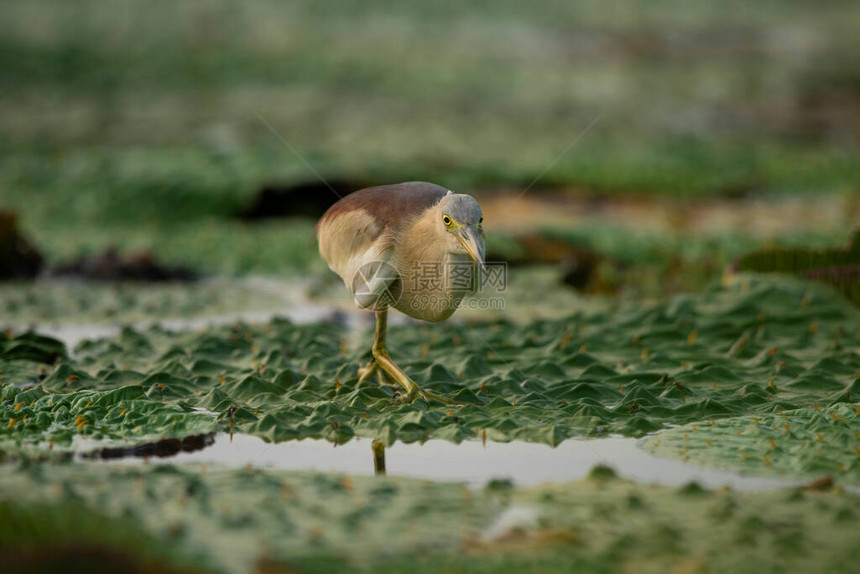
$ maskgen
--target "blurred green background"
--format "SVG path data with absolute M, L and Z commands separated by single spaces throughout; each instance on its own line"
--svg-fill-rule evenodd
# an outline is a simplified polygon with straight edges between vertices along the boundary
M 857 312 L 830 291 L 801 281 L 741 277 L 732 288 L 718 288 L 727 271 L 807 271 L 860 302 L 860 201 L 860 3 L 851 0 L 730 2 L 711 0 L 477 2 L 146 0 L 1 0 L 0 5 L 0 278 L 14 253 L 42 253 L 48 280 L 0 282 L 1 351 L 2 455 L 59 428 L 69 448 L 88 448 L 69 441 L 111 429 L 133 441 L 190 428 L 161 425 L 164 409 L 214 428 L 253 432 L 263 436 L 321 436 L 398 419 L 407 430 L 454 422 L 470 432 L 488 425 L 491 441 L 558 433 L 536 410 L 535 403 L 592 436 L 620 430 L 634 437 L 652 428 L 697 421 L 667 434 L 661 453 L 680 457 L 692 432 L 696 460 L 764 473 L 792 467 L 797 474 L 833 472 L 838 481 L 855 483 L 857 420 L 845 404 L 858 388 Z M 258 569 L 300 547 L 329 561 L 310 571 L 331 571 L 342 544 L 412 554 L 362 571 L 423 571 L 616 570 L 621 567 L 699 572 L 711 558 L 715 568 L 849 569 L 859 558 L 845 525 L 858 514 L 856 499 L 842 492 L 708 493 L 689 486 L 679 491 L 594 481 L 544 490 L 476 494 L 476 506 L 464 503 L 460 486 L 439 484 L 423 499 L 428 483 L 405 482 L 393 490 L 397 520 L 366 490 L 377 483 L 231 468 L 222 473 L 77 464 L 0 466 L 9 501 L 0 504 L 0 545 L 13 564 L 55 560 L 67 570 L 111 563 L 99 554 L 66 555 L 65 549 L 105 547 L 202 564 L 259 559 Z M 410 371 L 482 395 L 490 408 L 457 414 L 434 405 L 365 406 L 345 398 L 359 359 L 366 360 L 369 332 L 347 339 L 337 312 L 354 304 L 317 253 L 312 215 L 245 218 L 265 189 L 304 194 L 323 203 L 335 200 L 315 171 L 345 193 L 367 184 L 425 179 L 478 197 L 484 210 L 489 253 L 512 264 L 503 311 L 458 312 L 454 320 L 432 328 L 398 327 L 391 338 Z M 449 535 L 470 516 L 485 518 L 512 500 L 542 505 L 562 531 L 536 530 L 551 538 L 504 539 L 520 555 L 472 554 L 433 555 L 419 523 Z M 101 282 L 117 262 L 151 273 L 160 266 L 192 283 Z M 142 333 L 116 325 L 178 318 L 203 319 L 167 325 L 195 332 L 172 336 L 158 327 Z M 315 306 L 321 324 L 293 326 L 270 315 Z M 536 393 L 582 377 L 585 382 L 566 397 Z M 286 403 L 268 391 L 276 378 L 296 391 Z M 12 333 L 27 325 L 67 343 Z M 421 546 L 391 544 L 394 530 Z M 122 486 L 147 480 L 163 486 L 143 489 Z M 470 372 L 441 369 L 454 358 Z M 530 378 L 507 374 L 514 361 Z M 162 520 L 173 504 L 182 519 Z M 233 326 L 204 328 L 215 317 Z M 74 279 L 54 281 L 65 267 Z M 532 428 L 515 435 L 510 422 Z
M 279 273 L 320 269 L 309 220 L 242 222 L 236 218 L 264 185 L 313 182 L 316 178 L 289 147 L 327 178 L 344 181 L 379 182 L 425 179 L 462 191 L 482 193 L 522 189 L 543 173 L 531 195 L 552 187 L 603 196 L 736 197 L 779 192 L 850 195 L 860 189 L 860 5 L 850 1 L 681 2 L 433 2 L 234 2 L 5 0 L 0 27 L 0 206 L 18 211 L 22 227 L 53 264 L 113 245 L 122 250 L 152 250 L 161 259 L 221 273 Z M 849 233 L 836 230 L 823 243 L 846 241 Z

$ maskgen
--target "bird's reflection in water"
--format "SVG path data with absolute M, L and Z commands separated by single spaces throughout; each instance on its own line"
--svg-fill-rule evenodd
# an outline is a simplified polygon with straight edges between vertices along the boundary
M 385 460 L 385 447 L 382 441 L 378 440 L 373 440 L 371 445 L 373 454 L 374 466 L 375 475 L 386 475 Z

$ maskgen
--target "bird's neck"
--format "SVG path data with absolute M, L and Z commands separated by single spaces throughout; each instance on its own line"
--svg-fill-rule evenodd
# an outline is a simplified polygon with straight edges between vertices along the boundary
M 438 221 L 436 210 L 430 208 L 410 226 L 406 227 L 410 230 L 401 240 L 402 247 L 399 251 L 407 256 L 403 259 L 430 263 L 437 262 L 444 265 L 451 259 L 447 249 L 447 242 L 439 240 Z

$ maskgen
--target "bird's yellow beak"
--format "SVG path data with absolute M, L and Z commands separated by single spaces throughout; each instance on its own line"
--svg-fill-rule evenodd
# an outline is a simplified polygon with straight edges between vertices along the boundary
M 457 237 L 466 251 L 481 268 L 485 272 L 487 272 L 487 267 L 485 261 L 485 249 L 483 237 L 480 234 L 475 226 L 469 225 L 463 227 L 457 235 Z

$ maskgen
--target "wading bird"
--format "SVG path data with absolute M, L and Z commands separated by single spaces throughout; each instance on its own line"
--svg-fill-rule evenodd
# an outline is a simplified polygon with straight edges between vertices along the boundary
M 383 381 L 383 372 L 403 388 L 403 400 L 411 401 L 418 397 L 445 400 L 422 389 L 393 362 L 386 349 L 387 313 L 389 306 L 413 318 L 434 322 L 447 319 L 456 309 L 465 295 L 476 290 L 480 277 L 480 269 L 486 272 L 485 251 L 481 209 L 476 200 L 468 195 L 455 193 L 437 185 L 423 182 L 408 182 L 362 189 L 346 196 L 329 208 L 316 227 L 320 253 L 332 270 L 340 276 L 360 307 L 375 311 L 376 325 L 371 361 L 359 370 L 359 384 L 376 375 Z

